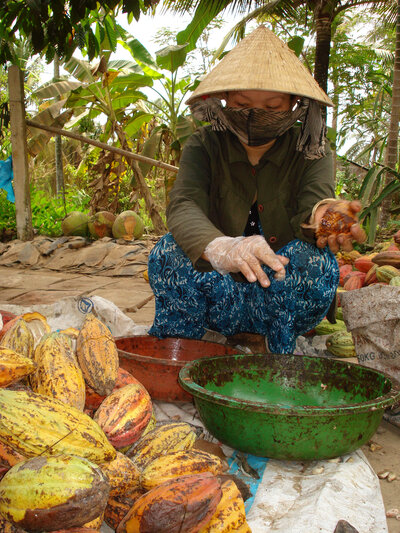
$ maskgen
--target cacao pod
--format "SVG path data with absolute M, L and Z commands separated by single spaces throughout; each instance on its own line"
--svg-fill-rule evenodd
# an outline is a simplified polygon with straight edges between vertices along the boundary
M 100 425 L 110 442 L 118 449 L 132 444 L 139 439 L 149 422 L 152 415 L 152 402 L 149 394 L 145 388 L 140 382 L 124 385 L 126 386 L 116 390 L 106 397 L 94 415 L 94 420 Z
M 366 276 L 364 280 L 364 285 L 367 286 L 368 286 L 374 283 L 378 282 L 376 275 L 376 270 L 378 267 L 378 265 L 374 264 L 371 268 L 366 274 Z
M 117 452 L 115 460 L 100 465 L 101 469 L 108 479 L 110 487 L 110 497 L 120 496 L 129 491 L 140 488 L 140 472 L 137 466 L 130 458 L 119 452 Z
M 400 276 L 400 270 L 393 266 L 389 265 L 383 265 L 378 267 L 376 270 L 376 276 L 378 280 L 378 281 L 382 282 L 389 283 L 392 278 Z
M 36 370 L 30 377 L 30 383 L 34 392 L 57 399 L 82 411 L 85 404 L 85 384 L 82 372 L 79 366 L 70 341 L 67 336 L 58 332 L 44 335 L 35 348 L 34 356 L 34 360 L 37 366 Z
M 187 450 L 192 448 L 197 436 L 191 425 L 185 422 L 169 422 L 153 429 L 140 438 L 134 446 L 128 453 L 138 468 L 142 470 L 151 462 L 161 455 L 178 451 Z
M 400 268 L 400 251 L 385 251 L 376 254 L 371 261 L 379 266 L 389 265 Z
M 400 286 L 400 276 L 395 276 L 389 281 L 389 285 L 392 286 Z
M 62 454 L 68 454 L 84 457 L 96 463 L 101 463 L 109 461 L 115 458 L 116 452 L 97 423 L 88 416 L 75 408 L 55 399 L 31 392 L 0 389 L 0 440 L 4 442 L 25 457 L 33 457 L 39 455 L 52 456 Z
M 36 457 L 22 462 L 14 466 L 8 471 L 0 482 L 0 513 L 8 520 L 15 525 L 31 531 L 49 531 L 79 526 L 96 517 L 105 510 L 109 491 L 107 479 L 98 467 L 84 458 L 64 455 L 54 457 Z
M 362 256 L 355 260 L 354 264 L 354 268 L 358 271 L 365 273 L 367 273 L 373 265 L 372 258 L 376 255 L 374 254 L 367 256 Z
M 344 264 L 343 266 L 339 267 L 339 271 L 340 275 L 339 280 L 339 285 L 342 286 L 343 286 L 344 282 L 344 278 L 351 272 L 353 271 L 353 268 L 351 264 Z
M 198 474 L 204 472 L 209 472 L 215 475 L 222 474 L 224 465 L 220 458 L 204 451 L 192 449 L 191 450 L 179 451 L 166 454 L 156 458 L 143 469 L 141 476 L 141 486 L 146 490 L 150 490 L 168 480 L 181 476 Z
M 11 467 L 26 459 L 26 458 L 12 448 L 4 442 L 0 441 L 0 465 L 5 466 L 7 470 Z
M 174 532 L 197 533 L 212 519 L 222 495 L 221 484 L 217 477 L 206 472 L 201 474 L 184 476 L 170 480 L 154 488 L 139 498 L 132 507 L 117 528 L 117 533 L 135 533 L 142 531 L 147 533 Z
M 127 492 L 125 494 L 118 496 L 113 496 L 109 497 L 105 511 L 104 516 L 104 520 L 110 528 L 116 530 L 118 526 L 127 514 L 129 510 L 133 507 L 134 503 L 145 493 L 141 488 L 137 488 Z
M 218 504 L 215 512 L 210 521 L 199 533 L 211 533 L 230 532 L 251 533 L 251 530 L 247 523 L 244 502 L 240 492 L 233 480 L 227 480 L 222 483 L 222 498 Z
M 359 276 L 352 276 L 347 279 L 344 284 L 343 288 L 347 291 L 353 290 L 357 290 L 362 288 L 365 277 L 365 273 L 359 272 L 359 274 L 363 274 L 363 277 Z
M 90 312 L 86 317 L 77 338 L 77 345 L 76 350 L 79 364 L 85 380 L 90 387 L 101 396 L 108 396 L 113 390 L 117 379 L 119 364 L 119 358 L 116 345 L 113 337 L 107 326 L 94 316 Z
M 8 521 L 0 515 L 0 533 L 26 533 L 23 529 L 13 525 L 12 523 Z
M 337 320 L 335 324 L 331 324 L 327 319 L 323 319 L 314 329 L 315 329 L 315 334 L 318 335 L 329 335 L 335 332 L 336 331 L 342 330 L 346 330 L 347 329 L 345 323 L 341 320 Z
M 339 252 L 336 256 L 338 260 L 340 259 L 343 263 L 344 264 L 349 264 L 353 265 L 356 260 L 360 257 L 361 257 L 361 253 L 356 250 L 352 250 L 348 252 Z
M 328 352 L 337 357 L 355 357 L 356 355 L 354 343 L 353 338 L 351 333 L 346 331 L 337 332 L 329 336 L 326 341 L 326 348 Z
M 0 346 L 2 346 L 13 350 L 23 356 L 29 358 L 33 359 L 34 343 L 34 338 L 32 332 L 24 319 L 18 318 L 12 326 L 5 333 L 1 339 Z
M 35 363 L 31 359 L 17 353 L 14 350 L 0 346 L 0 387 L 6 387 L 16 382 L 32 373 L 36 367 Z
M 86 409 L 95 410 L 99 407 L 102 402 L 107 396 L 101 396 L 98 394 L 86 383 L 85 407 Z M 139 383 L 137 379 L 132 376 L 133 375 L 121 367 L 119 367 L 117 375 L 117 379 L 114 388 L 112 392 L 128 384 L 133 383 Z

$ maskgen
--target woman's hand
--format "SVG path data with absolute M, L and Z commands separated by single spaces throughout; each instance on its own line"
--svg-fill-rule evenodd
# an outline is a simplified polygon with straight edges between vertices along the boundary
M 366 240 L 366 234 L 359 224 L 357 214 L 362 208 L 361 203 L 357 201 L 330 200 L 325 203 L 321 202 L 321 205 L 315 210 L 314 217 L 316 232 L 316 243 L 317 247 L 322 248 L 328 245 L 332 252 L 336 253 L 341 249 L 344 251 L 352 251 L 354 241 L 361 243 Z
M 254 235 L 249 237 L 220 237 L 213 240 L 206 248 L 204 252 L 203 257 L 210 262 L 214 269 L 223 274 L 241 272 L 249 282 L 254 282 L 258 280 L 263 287 L 268 287 L 271 282 L 260 265 L 264 264 L 270 267 L 276 272 L 274 277 L 279 280 L 283 280 L 285 276 L 285 267 L 288 263 L 289 259 L 283 256 L 275 254 L 262 235 Z

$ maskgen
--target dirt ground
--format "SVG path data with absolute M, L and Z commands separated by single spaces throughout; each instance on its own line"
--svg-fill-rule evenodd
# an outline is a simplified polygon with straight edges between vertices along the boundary
M 386 479 L 381 479 L 380 483 L 383 500 L 385 506 L 386 512 L 394 509 L 398 510 L 399 519 L 392 517 L 387 517 L 388 533 L 400 533 L 400 429 L 392 424 L 383 420 L 377 431 L 368 444 L 364 445 L 362 449 L 374 471 L 378 474 L 384 472 L 389 472 L 397 475 L 396 479 L 390 482 Z

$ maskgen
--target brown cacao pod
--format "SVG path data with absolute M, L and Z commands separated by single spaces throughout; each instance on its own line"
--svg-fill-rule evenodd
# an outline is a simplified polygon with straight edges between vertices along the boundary
M 55 457 L 37 457 L 21 462 L 10 469 L 0 482 L 0 512 L 4 517 L 15 525 L 31 531 L 49 531 L 80 526 L 102 513 L 106 506 L 109 490 L 108 481 L 99 468 L 88 460 L 79 457 L 62 455 Z
M 141 488 L 136 488 L 122 495 L 109 497 L 104 515 L 104 520 L 110 528 L 116 530 L 118 526 L 138 499 L 145 493 Z
M 203 472 L 209 472 L 215 475 L 221 474 L 225 466 L 220 458 L 207 452 L 194 449 L 174 452 L 159 456 L 144 468 L 141 475 L 141 484 L 144 489 L 149 490 L 171 479 L 181 476 L 199 474 Z
M 100 465 L 101 469 L 108 479 L 110 487 L 110 497 L 120 496 L 129 491 L 140 488 L 140 471 L 133 461 L 128 457 L 120 452 L 117 452 L 116 457 L 113 461 Z
M 90 313 L 86 317 L 78 336 L 76 350 L 79 364 L 86 382 L 95 392 L 102 396 L 108 396 L 113 390 L 117 379 L 119 364 L 119 358 L 115 341 L 107 326 Z
M 107 396 L 101 396 L 98 394 L 86 383 L 85 409 L 95 410 L 99 407 L 102 402 Z M 133 375 L 121 367 L 120 366 L 118 370 L 117 379 L 114 388 L 112 392 L 122 387 L 131 383 L 139 383 L 137 379 L 133 377 Z
M 139 382 L 126 385 L 121 388 L 116 390 L 106 397 L 94 415 L 94 419 L 100 426 L 113 446 L 118 449 L 131 445 L 139 439 L 149 422 L 152 415 L 152 402 L 149 394 L 143 385 Z
M 35 363 L 30 359 L 17 353 L 13 350 L 5 347 L 0 347 L 0 387 L 6 387 L 16 382 L 32 373 L 36 367 Z
M 109 461 L 115 458 L 116 452 L 97 423 L 88 416 L 75 408 L 55 399 L 31 392 L 0 389 L 0 440 L 4 442 L 25 457 L 33 457 L 39 455 L 52 456 L 62 454 L 69 454 L 84 457 L 96 463 L 101 463 Z
M 0 344 L 2 346 L 13 350 L 23 356 L 32 359 L 34 350 L 34 337 L 25 320 L 18 318 L 13 325 L 13 326 L 8 329 L 1 339 Z
M 57 399 L 82 411 L 85 403 L 85 383 L 82 372 L 79 366 L 69 338 L 65 335 L 58 332 L 55 332 L 50 334 L 44 335 L 35 348 L 34 356 L 34 360 L 37 366 L 36 371 L 30 376 L 29 380 L 33 391 L 37 393 Z
M 136 533 L 140 531 L 148 533 L 158 533 L 162 531 L 173 533 L 183 532 L 188 533 L 198 533 L 211 519 L 222 496 L 221 484 L 217 477 L 207 472 L 201 474 L 184 476 L 170 480 L 149 491 L 138 499 L 119 525 L 116 533 Z
M 388 265 L 400 268 L 400 251 L 384 251 L 377 254 L 373 257 L 372 262 L 379 266 Z

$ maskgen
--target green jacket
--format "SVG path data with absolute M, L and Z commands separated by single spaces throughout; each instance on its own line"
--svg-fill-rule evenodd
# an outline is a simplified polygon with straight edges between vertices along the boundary
M 167 225 L 175 239 L 199 271 L 212 271 L 211 265 L 200 257 L 207 245 L 214 239 L 223 235 L 232 236 L 243 235 L 251 206 L 257 196 L 259 215 L 265 238 L 275 252 L 295 238 L 314 242 L 305 236 L 300 226 L 309 216 L 314 205 L 321 199 L 334 197 L 334 186 L 332 154 L 328 146 L 326 156 L 317 160 L 306 160 L 300 152 L 296 151 L 296 143 L 300 128 L 294 127 L 277 139 L 273 147 L 264 154 L 256 166 L 252 166 L 243 147 L 235 135 L 227 131 L 218 133 L 207 126 L 198 129 L 187 141 L 183 150 L 178 174 L 170 195 L 170 200 L 167 210 Z

